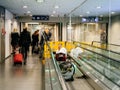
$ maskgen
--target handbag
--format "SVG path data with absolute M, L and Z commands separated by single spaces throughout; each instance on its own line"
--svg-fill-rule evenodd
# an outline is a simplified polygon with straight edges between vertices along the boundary
M 33 52 L 38 54 L 39 52 L 39 48 L 36 44 L 33 51 Z

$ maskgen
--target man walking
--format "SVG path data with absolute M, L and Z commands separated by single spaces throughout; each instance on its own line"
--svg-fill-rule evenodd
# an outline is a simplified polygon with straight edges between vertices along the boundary
M 21 50 L 23 55 L 24 61 L 24 65 L 26 65 L 27 59 L 27 53 L 29 49 L 29 47 L 31 43 L 30 31 L 29 33 L 27 30 L 27 28 L 24 28 L 20 35 L 20 42 Z

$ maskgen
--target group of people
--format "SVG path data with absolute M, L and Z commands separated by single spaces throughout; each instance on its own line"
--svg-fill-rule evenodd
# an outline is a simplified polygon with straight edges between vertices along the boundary
M 38 46 L 39 40 L 39 30 L 37 30 L 33 33 L 32 37 L 32 41 L 31 38 L 31 36 L 29 31 L 27 31 L 27 28 L 24 28 L 22 32 L 21 31 L 20 36 L 16 29 L 12 30 L 15 31 L 11 33 L 11 44 L 13 48 L 13 52 L 17 47 L 21 47 L 21 50 L 20 50 L 23 56 L 24 64 L 25 66 L 27 62 L 27 54 L 29 50 L 29 46 L 32 45 L 32 54 L 36 45 Z M 41 48 L 40 52 L 41 50 L 40 54 L 40 58 L 44 58 L 43 57 L 44 48 L 43 47 L 45 43 L 45 41 L 49 41 L 51 36 L 51 34 L 48 29 L 45 29 L 44 32 L 42 32 L 40 43 L 40 48 Z
M 70 54 L 72 57 L 80 58 L 80 56 L 83 52 L 83 49 L 80 48 L 80 44 L 77 44 L 75 48 L 71 49 Z M 58 50 L 56 52 L 56 56 L 57 54 L 61 54 L 61 53 L 65 55 L 66 59 L 67 57 L 67 49 L 66 48 L 61 45 L 63 44 L 59 44 L 58 46 Z
M 50 41 L 51 35 L 51 34 L 48 29 L 45 29 L 43 33 L 42 31 L 42 33 L 39 41 L 39 30 L 36 30 L 32 35 L 32 37 L 31 36 L 29 31 L 27 31 L 27 28 L 24 28 L 22 32 L 21 31 L 20 36 L 16 29 L 13 30 L 15 31 L 11 33 L 11 44 L 13 48 L 14 51 L 17 47 L 19 47 L 22 49 L 20 50 L 23 56 L 24 64 L 26 64 L 27 60 L 27 54 L 29 50 L 29 47 L 31 44 L 32 48 L 32 55 L 34 52 L 35 46 L 41 45 L 40 46 L 40 51 L 39 49 L 40 53 L 40 58 L 43 59 L 44 45 L 46 41 Z M 79 57 L 77 56 L 84 51 L 81 49 L 79 43 L 76 48 L 72 49 L 70 54 L 73 56 L 73 55 L 77 57 Z M 62 53 L 65 54 L 66 58 L 67 56 L 67 52 L 66 48 L 62 47 L 62 44 L 59 44 L 58 47 L 58 51 L 57 49 L 56 54 Z M 31 37 L 32 39 L 31 41 Z

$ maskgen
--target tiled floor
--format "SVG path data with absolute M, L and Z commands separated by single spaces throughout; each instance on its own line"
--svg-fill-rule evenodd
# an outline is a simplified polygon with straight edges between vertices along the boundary
M 35 55 L 33 56 L 29 55 L 27 63 L 27 65 L 17 66 L 13 66 L 12 59 L 13 58 L 11 58 L 7 60 L 6 60 L 5 64 L 1 65 L 0 66 L 0 90 L 43 90 L 41 89 L 42 85 L 41 74 L 42 66 L 40 61 L 38 57 L 40 56 Z

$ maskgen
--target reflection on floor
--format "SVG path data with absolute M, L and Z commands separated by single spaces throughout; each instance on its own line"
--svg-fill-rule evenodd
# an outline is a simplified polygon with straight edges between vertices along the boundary
M 42 84 L 41 75 L 41 69 L 42 71 L 41 67 L 42 69 L 41 63 L 39 59 L 39 56 L 37 55 L 29 55 L 28 59 L 27 60 L 27 65 L 17 66 L 13 66 L 12 57 L 10 59 L 6 60 L 5 64 L 4 65 L 0 65 L 0 90 L 42 90 L 41 87 L 42 87 L 41 84 L 42 86 L 41 82 Z
M 1 64 L 0 67 L 0 90 L 42 90 L 42 65 L 38 55 L 29 55 L 27 60 L 27 64 L 25 65 L 19 66 L 21 65 L 15 66 L 13 66 L 13 62 L 12 57 L 7 60 L 6 60 L 5 64 Z M 69 90 L 94 90 L 91 87 L 84 78 L 80 78 L 78 79 L 75 77 L 79 77 L 79 74 L 76 73 L 74 76 L 75 80 L 72 82 L 67 82 L 67 84 L 69 88 Z

